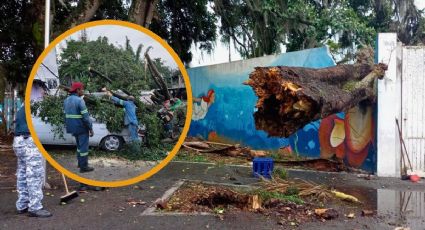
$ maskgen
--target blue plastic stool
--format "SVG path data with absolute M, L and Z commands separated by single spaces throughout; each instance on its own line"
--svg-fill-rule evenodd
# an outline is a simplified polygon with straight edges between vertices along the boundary
M 254 177 L 259 177 L 261 176 L 265 178 L 271 179 L 271 178 L 273 171 L 274 166 L 273 159 L 268 157 L 266 158 L 254 158 L 253 163 L 253 173 Z

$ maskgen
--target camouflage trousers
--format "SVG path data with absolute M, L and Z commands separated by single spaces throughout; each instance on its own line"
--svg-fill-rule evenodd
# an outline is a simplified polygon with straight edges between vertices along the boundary
M 24 138 L 23 136 L 15 136 L 13 143 L 13 148 L 18 160 L 17 163 L 17 187 L 18 199 L 16 203 L 16 207 L 19 211 L 27 208 L 31 212 L 39 210 L 43 208 L 42 204 L 43 194 L 42 189 L 44 178 L 45 170 L 43 166 L 43 158 L 37 147 L 34 143 L 31 137 Z

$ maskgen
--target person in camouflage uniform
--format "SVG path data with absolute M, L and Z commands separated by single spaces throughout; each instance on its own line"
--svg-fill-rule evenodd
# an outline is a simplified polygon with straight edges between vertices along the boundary
M 23 105 L 17 113 L 14 133 L 15 135 L 13 142 L 13 148 L 17 158 L 17 187 L 18 199 L 16 203 L 16 207 L 18 211 L 18 214 L 23 214 L 28 212 L 28 215 L 32 217 L 49 217 L 53 215 L 46 210 L 44 210 L 41 202 L 43 198 L 43 193 L 42 189 L 45 171 L 42 160 L 43 160 L 42 156 L 29 133 L 25 117 L 25 109 Z

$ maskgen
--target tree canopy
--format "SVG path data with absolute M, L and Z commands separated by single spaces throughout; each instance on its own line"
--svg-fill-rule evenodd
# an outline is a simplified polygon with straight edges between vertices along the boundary
M 85 22 L 103 19 L 113 19 L 129 21 L 149 28 L 154 20 L 153 31 L 163 36 L 186 64 L 190 62 L 192 57 L 189 50 L 193 42 L 199 43 L 199 49 L 210 51 L 215 38 L 216 27 L 212 13 L 207 12 L 207 0 L 191 0 L 182 2 L 163 0 L 71 0 L 67 1 L 59 0 L 51 0 L 51 41 L 63 32 L 72 27 Z M 0 57 L 0 64 L 5 71 L 5 75 L 13 82 L 25 82 L 36 59 L 42 53 L 44 40 L 44 12 L 45 0 L 8 0 L 0 3 Z
M 242 57 L 247 58 L 279 53 L 281 47 L 285 46 L 287 51 L 291 51 L 328 45 L 334 53 L 349 54 L 348 59 L 354 59 L 353 52 L 346 52 L 368 45 L 373 45 L 377 32 L 397 32 L 400 41 L 408 45 L 421 43 L 425 41 L 424 28 L 425 24 L 423 12 L 416 8 L 413 0 L 285 0 L 214 0 L 214 10 L 221 22 L 220 32 L 224 37 L 223 42 L 232 42 Z
M 148 90 L 156 87 L 150 75 L 151 73 L 144 68 L 144 60 L 140 57 L 144 47 L 141 43 L 136 51 L 130 46 L 130 42 L 127 38 L 125 47 L 117 47 L 110 43 L 107 37 L 99 37 L 95 40 L 91 41 L 84 39 L 67 41 L 66 47 L 62 52 L 58 61 L 59 67 L 59 75 L 62 82 L 67 82 L 70 77 L 74 80 L 79 80 L 87 83 L 86 88 L 90 91 L 98 91 L 100 86 L 104 85 L 114 89 L 124 89 L 135 95 L 139 94 L 139 90 Z M 155 63 L 163 76 L 171 77 L 171 74 L 174 70 L 164 64 L 161 59 L 155 59 Z M 89 73 L 89 67 L 105 75 L 111 79 L 113 83 L 107 83 L 103 78 Z
M 99 37 L 95 40 L 88 40 L 83 33 L 79 40 L 68 40 L 64 49 L 59 52 L 59 75 L 61 84 L 67 85 L 70 80 L 75 81 L 81 81 L 85 86 L 85 90 L 91 92 L 98 92 L 105 86 L 109 89 L 114 91 L 121 90 L 128 92 L 135 97 L 135 102 L 137 106 L 137 116 L 140 123 L 145 125 L 149 131 L 147 135 L 147 139 L 149 147 L 162 148 L 166 149 L 167 146 L 162 145 L 161 140 L 165 134 L 163 128 L 163 124 L 157 115 L 159 107 L 155 105 L 146 105 L 141 102 L 139 97 L 141 90 L 149 90 L 157 87 L 152 80 L 151 74 L 148 70 L 144 68 L 144 61 L 140 56 L 144 48 L 143 44 L 138 45 L 136 51 L 131 47 L 129 38 L 125 40 L 124 46 L 117 46 L 110 43 L 107 37 Z M 90 113 L 96 120 L 106 124 L 107 129 L 111 132 L 120 132 L 124 126 L 124 111 L 120 108 L 113 106 L 107 97 L 95 97 L 88 95 L 85 98 Z M 63 133 L 64 118 L 63 113 L 63 102 L 66 96 L 64 95 L 57 95 L 55 96 L 45 96 L 44 100 L 34 104 L 32 110 L 34 114 L 38 112 L 38 116 L 44 120 L 48 120 L 54 127 L 55 136 L 62 137 Z M 164 76 L 170 76 L 175 70 L 167 66 L 160 58 L 155 58 L 154 62 L 159 72 Z M 91 74 L 88 67 L 90 67 L 110 79 L 113 83 L 108 83 L 105 79 L 96 74 Z
M 51 40 L 73 26 L 89 21 L 103 19 L 116 19 L 130 21 L 149 28 L 164 38 L 175 50 L 185 64 L 191 63 L 192 57 L 190 50 L 193 44 L 203 51 L 212 51 L 218 33 L 222 36 L 224 42 L 234 46 L 244 59 L 282 52 L 282 46 L 289 51 L 328 45 L 334 53 L 353 60 L 353 49 L 367 45 L 373 45 L 377 32 L 397 32 L 400 41 L 408 45 L 425 43 L 425 20 L 423 11 L 416 8 L 413 0 L 245 0 L 192 0 L 184 1 L 162 0 L 51 0 L 52 9 L 51 32 Z M 6 76 L 14 82 L 25 82 L 28 76 L 33 63 L 43 49 L 44 0 L 10 0 L 1 2 L 0 9 L 0 64 Z

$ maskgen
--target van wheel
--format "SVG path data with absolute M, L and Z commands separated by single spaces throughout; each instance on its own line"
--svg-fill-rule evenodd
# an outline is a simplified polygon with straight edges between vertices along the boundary
M 114 135 L 108 135 L 102 139 L 100 147 L 105 150 L 110 151 L 116 151 L 122 148 L 124 143 L 122 137 Z

